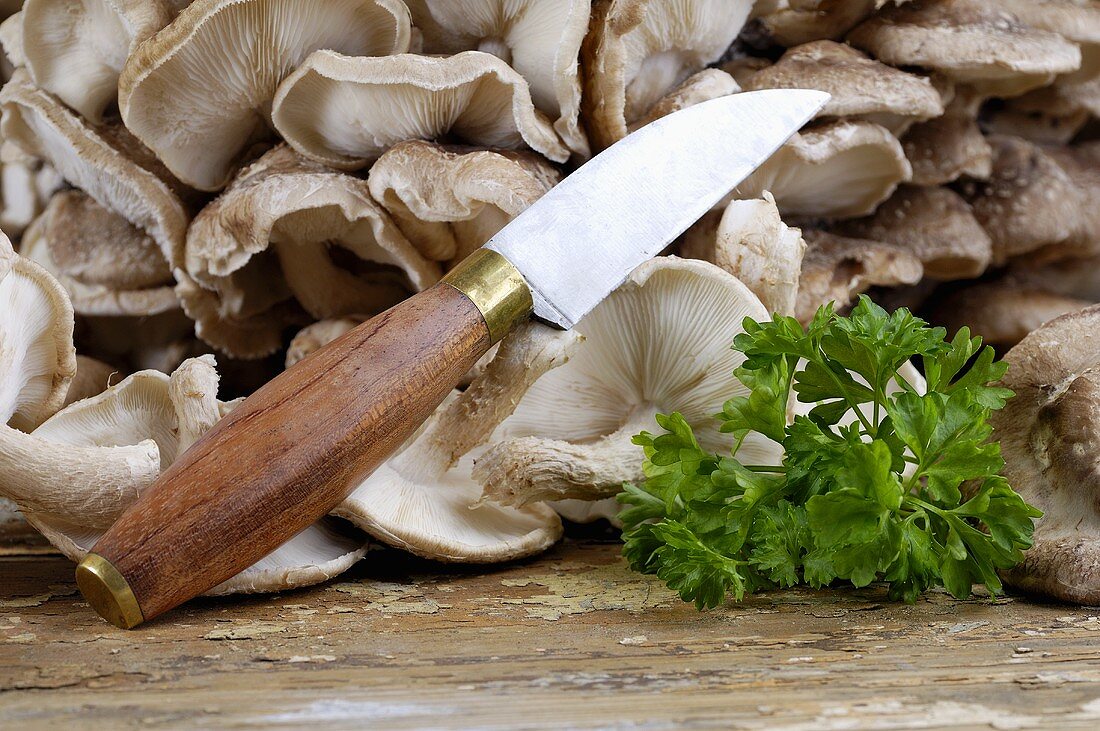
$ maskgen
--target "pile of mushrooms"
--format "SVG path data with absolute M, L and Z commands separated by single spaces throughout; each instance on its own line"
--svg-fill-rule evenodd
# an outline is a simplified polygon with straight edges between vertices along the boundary
M 1096 434 L 1061 418 L 1062 404 L 1097 404 L 1084 385 L 1097 365 L 1065 352 L 1095 330 L 1100 292 L 1100 8 L 1098 0 L 533 0 L 26 0 L 3 4 L 0 28 L 0 230 L 0 311 L 0 526 L 23 518 L 74 560 L 161 471 L 246 394 L 347 330 L 435 282 L 594 154 L 654 119 L 714 97 L 774 88 L 814 88 L 833 95 L 818 117 L 658 258 L 643 265 L 569 334 L 534 323 L 512 335 L 478 365 L 417 435 L 332 513 L 216 592 L 277 590 L 324 580 L 363 558 L 369 538 L 436 560 L 487 563 L 536 554 L 562 536 L 562 521 L 614 518 L 618 487 L 641 476 L 641 453 L 629 441 L 662 411 L 681 410 L 709 447 L 722 445 L 709 414 L 745 388 L 731 375 L 739 360 L 729 347 L 742 319 L 780 312 L 805 320 L 830 300 L 843 309 L 865 291 L 886 306 L 903 306 L 953 330 L 966 324 L 1009 356 L 1009 386 L 1032 395 L 1013 403 L 1028 413 L 999 425 L 1012 482 L 1046 511 L 1033 557 L 1008 579 L 1079 601 L 1100 596 L 1100 560 L 1092 558 L 1090 526 L 1068 520 L 1095 484 L 1095 463 L 1079 457 Z M 751 439 L 741 447 L 755 461 L 777 458 Z

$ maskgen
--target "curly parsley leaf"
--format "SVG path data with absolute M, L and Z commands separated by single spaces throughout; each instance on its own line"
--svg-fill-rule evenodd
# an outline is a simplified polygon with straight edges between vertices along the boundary
M 749 393 L 728 399 L 717 416 L 719 431 L 732 436 L 728 455 L 712 455 L 702 448 L 691 425 L 678 413 L 656 417 L 663 434 L 642 433 L 634 439 L 645 453 L 645 481 L 621 492 L 624 554 L 634 569 L 655 575 L 701 609 L 772 586 L 825 586 L 842 579 L 857 587 L 886 580 L 892 598 L 912 602 L 927 589 L 941 585 L 958 598 L 970 595 L 974 584 L 983 584 L 994 594 L 1002 589 L 997 573 L 1021 561 L 1040 513 L 1014 492 L 1000 473 L 1004 464 L 988 423 L 989 412 L 1003 407 L 1011 392 L 995 385 L 1006 366 L 964 328 L 952 339 L 902 308 L 890 314 L 864 297 L 846 318 L 823 306 L 805 328 L 792 318 L 776 315 L 764 323 L 747 320 L 733 347 L 745 356 L 736 374 Z M 745 465 L 736 457 L 743 442 L 752 433 L 782 445 L 784 456 L 779 465 Z M 927 388 L 902 373 L 912 359 L 922 363 Z M 787 420 L 792 397 L 806 405 L 801 415 Z

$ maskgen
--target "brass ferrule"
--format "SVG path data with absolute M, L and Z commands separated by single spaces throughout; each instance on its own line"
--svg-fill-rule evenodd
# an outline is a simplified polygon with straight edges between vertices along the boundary
M 131 629 L 144 621 L 144 617 L 136 598 L 125 578 L 109 561 L 96 553 L 89 553 L 79 564 L 76 571 L 76 579 L 78 587 L 88 603 L 100 616 L 112 624 L 123 629 Z
M 512 328 L 531 314 L 533 307 L 532 296 L 528 285 L 519 270 L 500 253 L 482 247 L 471 254 L 447 274 L 441 281 L 458 290 L 471 300 L 481 313 L 488 329 L 492 343 L 499 342 Z

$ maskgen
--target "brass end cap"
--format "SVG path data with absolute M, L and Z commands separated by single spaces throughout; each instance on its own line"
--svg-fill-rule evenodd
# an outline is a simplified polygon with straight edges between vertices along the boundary
M 117 627 L 124 629 L 131 629 L 144 621 L 144 617 L 136 598 L 125 578 L 108 560 L 95 553 L 89 553 L 79 564 L 76 570 L 76 581 L 79 589 L 89 604 L 101 617 Z

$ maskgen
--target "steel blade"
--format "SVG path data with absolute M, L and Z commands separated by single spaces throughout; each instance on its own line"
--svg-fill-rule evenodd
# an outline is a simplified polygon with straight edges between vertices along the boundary
M 825 105 L 830 95 L 819 91 L 782 89 L 736 94 L 704 102 L 654 121 L 605 150 L 560 183 L 485 244 L 511 261 L 531 285 L 537 317 L 568 329 L 624 281 L 636 266 L 658 253 L 752 173 Z

